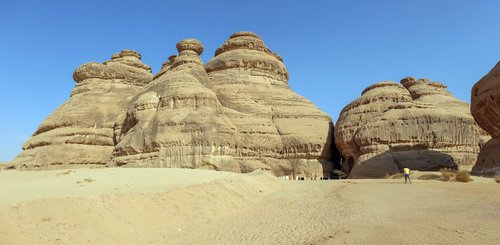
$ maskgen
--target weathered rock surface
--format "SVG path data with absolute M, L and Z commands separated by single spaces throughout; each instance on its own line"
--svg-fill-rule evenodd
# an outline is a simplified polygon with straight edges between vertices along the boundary
M 115 149 L 113 163 L 119 166 L 126 165 L 130 167 L 170 167 L 211 168 L 237 171 L 237 165 L 229 152 L 235 144 L 236 129 L 224 115 L 224 111 L 215 93 L 207 87 L 208 78 L 199 55 L 203 52 L 203 45 L 195 39 L 187 39 L 176 44 L 180 55 L 171 57 L 153 81 L 136 95 L 131 101 L 121 139 Z
M 240 144 L 235 156 L 242 161 L 268 165 L 274 171 L 282 169 L 286 172 L 292 167 L 295 172 L 326 174 L 331 171 L 332 145 L 333 124 L 330 117 L 305 98 L 294 93 L 288 85 L 288 72 L 280 56 L 272 52 L 255 33 L 247 32 L 236 32 L 216 50 L 215 57 L 205 65 L 209 78 L 209 87 L 214 90 L 225 109 L 225 113 L 238 130 Z
M 115 150 L 113 163 L 117 165 L 204 168 L 245 172 L 260 168 L 270 169 L 278 173 L 291 172 L 322 175 L 331 172 L 331 153 L 333 124 L 330 117 L 304 98 L 294 93 L 288 86 L 288 73 L 280 56 L 270 51 L 258 35 L 248 32 L 239 32 L 232 35 L 216 52 L 216 56 L 203 67 L 199 55 L 203 50 L 203 46 L 197 40 L 184 40 L 177 44 L 179 55 L 166 62 L 153 81 L 132 99 L 122 137 Z
M 125 112 L 128 100 L 152 79 L 151 68 L 140 61 L 140 54 L 130 50 L 124 50 L 121 52 L 113 55 L 111 60 L 102 64 L 94 62 L 84 64 L 77 68 L 73 76 L 76 86 L 73 90 L 69 99 L 44 120 L 34 134 L 23 146 L 23 150 L 12 163 L 18 168 L 29 167 L 60 167 L 65 165 L 84 164 L 97 164 L 102 165 L 108 163 L 111 158 L 111 154 L 116 143 L 125 117 Z
M 385 81 L 369 86 L 363 91 L 361 96 L 343 108 L 335 127 L 335 142 L 338 149 L 344 159 L 342 166 L 347 173 L 353 168 L 355 161 L 361 154 L 359 147 L 355 142 L 354 137 L 359 129 L 370 120 L 380 115 L 392 107 L 401 104 L 408 103 L 412 101 L 409 91 L 397 83 L 389 81 Z
M 201 168 L 242 172 L 247 172 L 257 169 L 268 169 L 280 174 L 328 175 L 332 173 L 332 158 L 335 151 L 333 143 L 333 123 L 330 117 L 306 99 L 293 92 L 288 85 L 288 72 L 280 56 L 270 51 L 258 35 L 248 32 L 239 32 L 232 35 L 215 53 L 215 57 L 204 66 L 199 56 L 203 51 L 203 45 L 195 39 L 183 40 L 177 44 L 178 54 L 170 57 L 153 77 L 150 67 L 140 62 L 140 54 L 127 50 L 113 56 L 111 61 L 103 63 L 87 63 L 78 68 L 73 76 L 77 84 L 69 100 L 48 117 L 24 146 L 24 150 L 13 163 L 19 167 L 56 167 L 71 165 L 92 164 L 133 167 L 170 167 Z
M 500 174 L 500 61 L 493 69 L 473 86 L 471 100 L 471 113 L 478 124 L 493 137 L 481 150 L 476 163 L 472 170 L 473 174 L 488 175 Z
M 400 172 L 403 167 L 407 167 L 417 170 L 437 170 L 444 167 L 470 169 L 476 160 L 480 145 L 488 135 L 477 126 L 468 110 L 468 105 L 452 96 L 443 84 L 422 79 L 406 78 L 401 81 L 402 86 L 392 82 L 384 82 L 373 85 L 367 88 L 360 97 L 345 107 L 341 114 L 335 130 L 335 139 L 340 152 L 345 158 L 344 164 L 350 171 L 350 178 L 377 177 L 382 177 L 387 174 Z

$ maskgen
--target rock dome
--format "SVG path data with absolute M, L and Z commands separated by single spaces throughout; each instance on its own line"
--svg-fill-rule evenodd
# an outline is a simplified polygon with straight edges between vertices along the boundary
M 443 84 L 409 77 L 401 80 L 401 84 L 383 82 L 368 87 L 361 96 L 344 108 L 341 114 L 335 130 L 336 141 L 339 150 L 346 160 L 344 161 L 351 178 L 382 177 L 386 175 L 400 172 L 403 167 L 407 167 L 417 170 L 438 170 L 442 168 L 457 168 L 470 170 L 476 159 L 480 146 L 487 134 L 476 125 L 468 109 L 468 105 L 452 96 Z
M 23 146 L 23 150 L 12 163 L 18 168 L 31 167 L 53 167 L 58 168 L 70 165 L 105 165 L 111 160 L 111 156 L 114 146 L 118 140 L 128 102 L 138 91 L 152 79 L 151 68 L 140 61 L 140 54 L 131 50 L 123 50 L 122 52 L 114 54 L 111 60 L 103 63 L 92 62 L 84 64 L 77 68 L 73 75 L 76 85 L 71 94 L 70 98 L 45 119 L 29 140 Z

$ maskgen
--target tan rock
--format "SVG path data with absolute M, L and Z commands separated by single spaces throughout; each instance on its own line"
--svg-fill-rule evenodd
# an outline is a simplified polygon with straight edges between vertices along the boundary
M 155 79 L 164 74 L 171 66 L 175 59 L 176 59 L 177 55 L 171 55 L 166 62 L 163 63 L 161 68 L 159 72 L 156 75 L 155 73 L 154 79 Z
M 122 137 L 114 152 L 113 164 L 130 167 L 170 167 L 203 168 L 239 171 L 238 163 L 231 157 L 230 151 L 234 149 L 236 129 L 224 115 L 224 111 L 215 93 L 206 86 L 208 78 L 199 55 L 203 52 L 203 45 L 195 39 L 186 39 L 177 44 L 179 55 L 171 58 L 162 68 L 163 72 L 133 98 L 127 114 L 126 122 Z
M 288 86 L 288 73 L 279 55 L 272 53 L 256 34 L 248 32 L 239 32 L 232 35 L 216 52 L 216 56 L 203 67 L 199 55 L 203 50 L 203 46 L 196 40 L 185 40 L 178 43 L 179 56 L 166 62 L 153 81 L 132 99 L 122 137 L 115 150 L 113 162 L 117 165 L 204 168 L 242 172 L 248 172 L 260 168 L 274 170 L 278 175 L 293 172 L 321 176 L 332 171 L 331 155 L 333 123 L 328 115 L 321 111 L 308 100 L 294 93 Z
M 113 56 L 111 61 L 103 63 L 88 63 L 75 70 L 74 78 L 77 83 L 70 99 L 45 120 L 35 134 L 25 145 L 25 149 L 16 160 L 16 165 L 39 167 L 74 164 L 107 164 L 111 166 L 142 167 L 167 167 L 200 168 L 241 172 L 247 172 L 257 169 L 269 169 L 278 174 L 297 174 L 321 177 L 332 173 L 333 143 L 333 123 L 330 117 L 305 98 L 294 93 L 288 85 L 288 72 L 280 56 L 271 52 L 258 35 L 248 32 L 239 32 L 234 34 L 217 50 L 214 58 L 204 66 L 199 56 L 203 51 L 203 45 L 195 39 L 183 40 L 176 45 L 180 55 L 170 57 L 153 78 L 150 67 L 140 62 L 140 54 L 127 50 Z
M 488 175 L 500 174 L 500 61 L 493 69 L 473 86 L 471 100 L 471 112 L 477 123 L 493 137 L 481 150 L 476 163 L 472 170 L 473 174 Z
M 335 142 L 338 150 L 344 158 L 342 166 L 347 173 L 353 168 L 356 159 L 361 155 L 359 147 L 355 142 L 354 137 L 360 128 L 371 119 L 380 115 L 391 107 L 402 104 L 409 103 L 412 101 L 409 91 L 397 83 L 390 81 L 384 81 L 372 85 L 368 87 L 363 91 L 361 96 L 343 108 L 335 127 Z
M 500 137 L 496 137 L 489 140 L 482 148 L 477 159 L 476 163 L 472 169 L 471 173 L 478 175 L 485 175 L 489 176 L 496 175 L 500 175 L 500 155 L 499 151 L 500 147 Z
M 18 168 L 29 167 L 63 167 L 67 165 L 84 164 L 93 164 L 104 165 L 110 161 L 112 151 L 118 139 L 125 113 L 125 109 L 129 99 L 143 86 L 152 79 L 151 68 L 140 61 L 140 54 L 130 50 L 124 50 L 121 52 L 113 55 L 111 60 L 102 64 L 94 62 L 84 64 L 77 68 L 73 75 L 76 85 L 71 94 L 70 98 L 43 121 L 31 138 L 23 146 L 23 150 L 12 163 Z
M 351 104 L 361 104 L 364 111 L 372 112 L 370 116 L 354 117 L 361 112 L 347 108 L 341 113 L 341 119 L 337 124 L 336 135 L 347 135 L 344 131 L 349 128 L 353 138 L 350 142 L 337 140 L 337 144 L 341 152 L 347 159 L 351 158 L 352 164 L 350 178 L 378 177 L 399 172 L 404 166 L 417 170 L 437 170 L 444 167 L 453 168 L 470 169 L 475 161 L 479 151 L 479 147 L 486 133 L 479 128 L 468 111 L 468 105 L 452 96 L 443 84 L 429 81 L 425 79 L 404 78 L 401 82 L 403 86 L 392 90 L 405 99 L 380 96 L 387 87 L 371 86 L 373 92 L 365 93 Z M 343 142 L 349 142 L 355 149 L 354 153 L 343 148 L 351 149 Z M 362 125 L 352 129 L 353 120 L 359 120 L 355 125 Z
M 294 93 L 288 85 L 288 72 L 280 56 L 269 49 L 257 34 L 249 32 L 236 32 L 215 51 L 215 57 L 205 65 L 209 78 L 209 87 L 215 91 L 221 103 L 226 109 L 226 115 L 238 130 L 240 144 L 236 157 L 246 161 L 253 161 L 264 164 L 276 171 L 281 170 L 287 172 L 291 169 L 295 172 L 310 174 L 327 175 L 331 171 L 332 143 L 333 124 L 330 117 L 305 98 Z

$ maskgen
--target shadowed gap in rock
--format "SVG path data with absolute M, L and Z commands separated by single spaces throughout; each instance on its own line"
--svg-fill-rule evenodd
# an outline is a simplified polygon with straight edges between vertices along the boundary
M 330 122 L 330 126 L 329 129 L 327 142 L 330 142 L 330 144 L 326 144 L 321 155 L 324 156 L 329 156 L 325 159 L 321 160 L 322 165 L 323 169 L 323 178 L 331 178 L 336 179 L 343 178 L 347 176 L 342 170 L 341 160 L 342 160 L 339 152 L 336 146 L 334 138 L 334 127 L 333 122 Z

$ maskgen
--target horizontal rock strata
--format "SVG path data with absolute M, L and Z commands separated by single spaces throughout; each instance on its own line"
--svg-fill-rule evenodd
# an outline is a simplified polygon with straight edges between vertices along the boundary
M 288 86 L 288 73 L 280 56 L 270 51 L 258 35 L 248 32 L 239 32 L 232 35 L 216 52 L 214 58 L 203 66 L 199 57 L 204 47 L 197 40 L 184 40 L 177 44 L 179 55 L 166 62 L 153 81 L 132 99 L 122 137 L 115 150 L 113 163 L 117 165 L 203 168 L 241 172 L 247 172 L 258 168 L 274 170 L 277 174 L 297 173 L 321 176 L 332 171 L 331 154 L 333 126 L 331 118 L 306 99 L 294 93 Z
M 360 97 L 345 107 L 340 116 L 335 133 L 336 142 L 340 152 L 345 157 L 344 166 L 350 171 L 350 178 L 379 177 L 400 172 L 403 167 L 407 167 L 417 170 L 437 170 L 441 168 L 453 168 L 470 169 L 476 160 L 479 148 L 487 134 L 479 128 L 468 111 L 468 105 L 452 96 L 443 84 L 422 79 L 406 78 L 401 81 L 402 86 L 392 82 L 384 82 L 373 85 L 367 88 Z
M 124 118 L 128 100 L 152 79 L 151 68 L 140 61 L 140 54 L 131 50 L 126 50 L 113 55 L 111 60 L 102 64 L 94 62 L 84 64 L 77 68 L 73 76 L 76 86 L 73 90 L 69 99 L 44 120 L 34 134 L 23 146 L 23 150 L 12 163 L 16 168 L 33 167 L 63 167 L 67 165 L 85 165 L 94 164 L 103 165 L 108 163 L 111 158 L 111 154 L 118 139 Z
M 331 171 L 331 155 L 333 124 L 330 117 L 305 98 L 294 93 L 288 85 L 288 72 L 280 56 L 268 49 L 260 37 L 250 32 L 239 32 L 232 35 L 216 52 L 215 57 L 205 65 L 209 78 L 209 85 L 217 94 L 222 104 L 226 109 L 226 114 L 238 130 L 240 140 L 244 149 L 238 156 L 248 162 L 264 163 L 274 169 L 281 169 L 288 170 L 292 164 L 293 171 L 322 174 Z
M 208 77 L 199 56 L 203 50 L 203 46 L 199 41 L 192 39 L 182 40 L 177 45 L 179 56 L 172 56 L 168 63 L 164 64 L 162 73 L 136 95 L 131 101 L 121 139 L 114 152 L 113 164 L 120 166 L 125 165 L 129 167 L 176 167 L 199 168 L 213 168 L 223 170 L 239 171 L 236 161 L 231 158 L 230 151 L 234 150 L 236 129 L 224 115 L 224 111 L 215 93 L 207 87 Z

